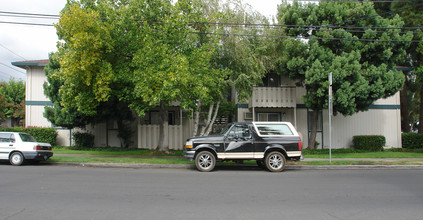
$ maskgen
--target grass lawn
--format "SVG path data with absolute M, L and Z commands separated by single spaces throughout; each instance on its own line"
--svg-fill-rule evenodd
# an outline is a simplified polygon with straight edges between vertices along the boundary
M 124 163 L 159 164 L 192 164 L 194 163 L 183 158 L 183 150 L 171 150 L 170 155 L 163 152 L 145 149 L 132 149 L 110 148 L 98 148 L 80 149 L 72 147 L 53 147 L 54 156 L 49 161 L 56 162 L 93 163 Z M 351 161 L 333 161 L 329 164 L 329 161 L 299 161 L 297 162 L 289 161 L 288 164 L 294 165 L 352 165 L 356 164 L 375 165 L 423 165 L 423 149 L 414 150 L 400 149 L 391 149 L 380 152 L 362 152 L 351 149 L 332 149 L 332 158 L 357 158 L 357 160 Z M 326 148 L 325 150 L 302 150 L 306 158 L 314 158 L 329 159 L 329 152 Z M 387 162 L 375 161 L 366 161 L 365 158 L 403 158 L 405 160 Z M 407 158 L 422 158 L 422 161 L 407 161 Z M 255 161 L 245 161 L 244 164 L 251 165 L 255 165 Z M 58 156 L 58 154 L 62 154 L 70 156 Z M 223 164 L 232 163 L 230 162 L 224 162 Z M 73 156 L 75 154 L 84 156 Z M 364 158 L 363 161 L 359 158 Z
M 177 156 L 183 156 L 183 150 L 170 150 L 170 154 L 166 154 L 165 152 L 146 149 L 139 149 L 111 148 L 113 147 L 105 148 L 82 148 L 66 147 L 55 146 L 53 149 L 54 154 L 77 154 L 84 155 L 107 156 L 168 156 L 172 157 Z
M 389 149 L 379 152 L 367 152 L 359 151 L 352 149 L 332 149 L 332 158 L 423 158 L 423 149 L 416 149 L 412 150 L 402 149 Z M 323 150 L 304 150 L 303 153 L 306 158 L 329 158 L 329 152 L 328 148 Z
M 193 163 L 184 159 L 178 159 L 168 158 L 170 159 L 162 158 L 134 158 L 120 157 L 116 158 L 112 157 L 113 158 L 95 157 L 78 157 L 58 156 L 54 156 L 49 159 L 50 162 L 56 162 L 79 163 L 116 163 L 149 164 L 189 164 Z

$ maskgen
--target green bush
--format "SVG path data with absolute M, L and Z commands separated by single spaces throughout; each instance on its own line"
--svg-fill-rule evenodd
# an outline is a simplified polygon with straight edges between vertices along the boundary
M 353 145 L 354 149 L 360 150 L 373 151 L 382 151 L 386 143 L 386 140 L 384 136 L 378 135 L 361 135 L 357 136 L 354 136 L 353 139 Z
M 402 147 L 405 148 L 410 149 L 414 149 L 423 148 L 423 134 L 411 133 L 402 133 Z
M 94 135 L 90 133 L 75 132 L 71 135 L 73 135 L 74 142 L 76 147 L 81 147 L 92 148 L 94 145 L 94 140 L 95 136 Z
M 54 145 L 56 144 L 57 132 L 54 128 L 45 128 L 31 127 L 27 128 L 21 127 L 0 127 L 0 131 L 15 132 L 22 132 L 27 133 L 33 136 L 38 142 L 49 143 L 53 146 Z

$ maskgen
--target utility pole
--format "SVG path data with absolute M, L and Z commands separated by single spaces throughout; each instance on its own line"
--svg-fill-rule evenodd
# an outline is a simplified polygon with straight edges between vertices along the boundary
M 331 118 L 333 114 L 333 109 L 332 92 L 332 72 L 330 72 L 329 75 L 329 100 L 328 104 L 329 122 L 329 161 L 331 164 L 331 150 L 332 146 L 331 135 Z

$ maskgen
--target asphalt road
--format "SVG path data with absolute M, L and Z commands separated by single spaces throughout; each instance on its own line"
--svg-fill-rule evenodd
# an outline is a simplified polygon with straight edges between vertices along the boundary
M 182 219 L 329 219 L 423 219 L 423 170 L 290 170 L 280 173 L 272 173 L 256 169 L 242 169 L 231 167 L 224 167 L 210 173 L 203 173 L 190 169 L 144 169 L 53 166 L 45 165 L 16 167 L 0 163 L 0 219 L 8 220 L 19 219 Z

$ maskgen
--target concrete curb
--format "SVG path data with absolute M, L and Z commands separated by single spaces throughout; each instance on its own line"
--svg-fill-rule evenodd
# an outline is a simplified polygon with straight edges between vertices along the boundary
M 321 166 L 305 165 L 287 165 L 285 169 L 288 170 L 357 170 L 361 169 L 372 170 L 423 170 L 423 165 L 325 165 Z M 50 165 L 61 166 L 91 167 L 112 168 L 118 168 L 149 169 L 157 168 L 176 169 L 195 169 L 195 166 L 191 164 L 138 164 L 116 163 L 66 163 L 59 162 L 55 163 L 49 163 Z M 228 166 L 218 166 L 218 168 L 226 167 L 243 168 L 241 169 L 252 168 L 250 169 L 258 168 L 257 166 L 245 165 L 232 165 Z

